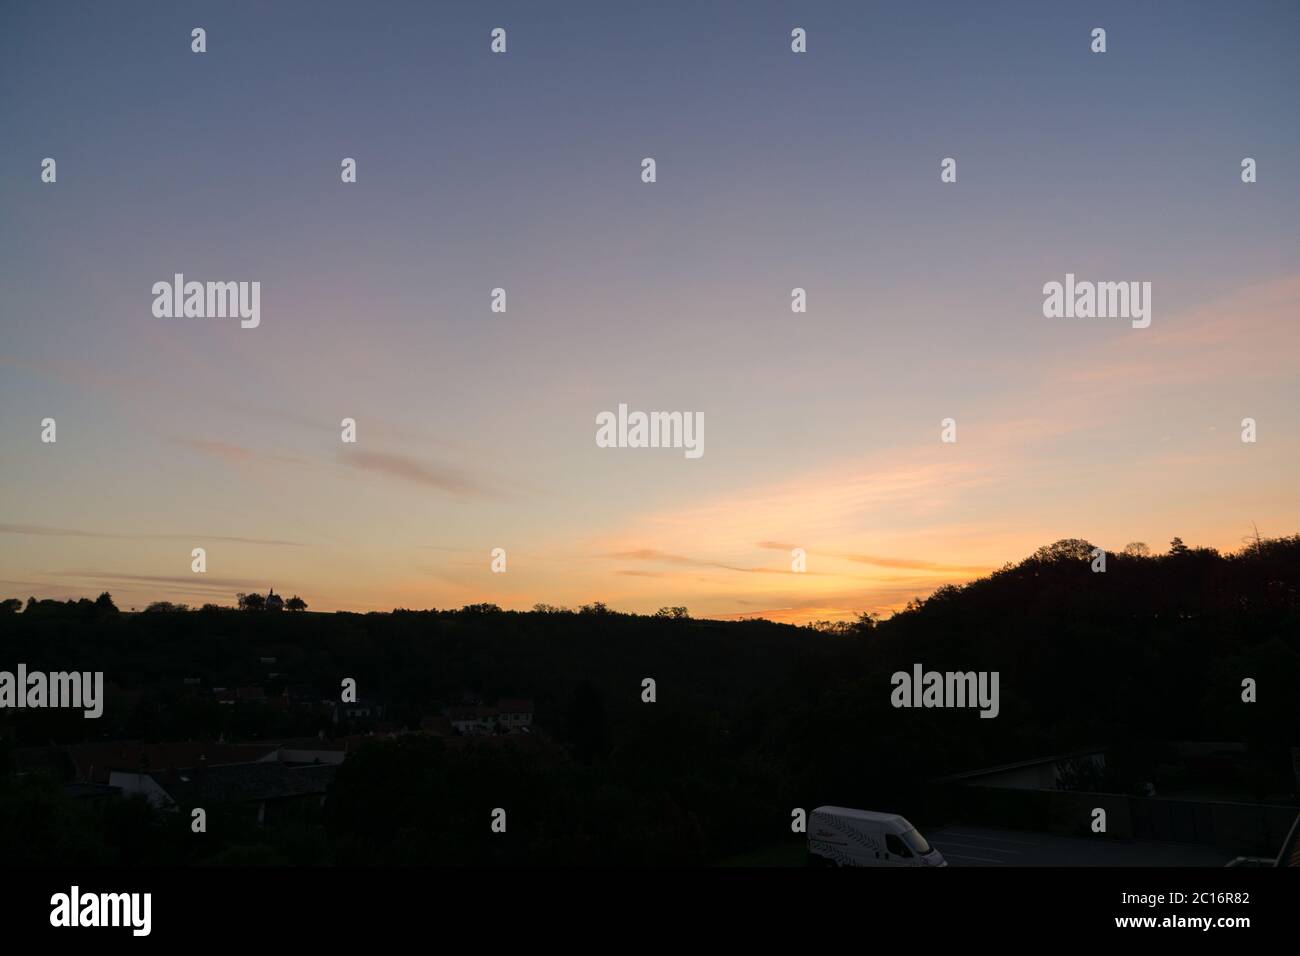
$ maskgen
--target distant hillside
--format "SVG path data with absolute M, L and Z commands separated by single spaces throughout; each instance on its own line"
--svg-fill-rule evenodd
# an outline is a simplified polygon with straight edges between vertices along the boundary
M 318 710 L 218 704 L 211 689 L 254 685 L 269 698 L 337 698 L 342 678 L 354 678 L 363 697 L 383 703 L 385 723 L 412 728 L 462 696 L 533 698 L 538 731 L 555 744 L 539 753 L 444 755 L 434 744 L 389 745 L 367 758 L 374 774 L 399 784 L 405 774 L 428 775 L 431 761 L 468 780 L 526 778 L 542 793 L 555 786 L 553 813 L 594 813 L 591 802 L 627 800 L 645 833 L 647 860 L 700 861 L 770 842 L 772 821 L 788 820 L 790 807 L 829 804 L 912 807 L 924 782 L 938 775 L 1086 746 L 1109 746 L 1127 780 L 1152 779 L 1163 740 L 1234 740 L 1248 743 L 1253 786 L 1261 793 L 1292 790 L 1288 747 L 1300 745 L 1300 536 L 1262 542 L 1233 555 L 1177 546 L 1165 555 L 1107 554 L 1105 573 L 1092 571 L 1088 542 L 1063 540 L 968 586 L 943 588 L 886 621 L 818 629 L 759 622 L 701 622 L 682 617 L 625 615 L 594 605 L 579 611 L 507 612 L 487 605 L 452 611 L 319 614 L 218 609 L 119 614 L 107 602 L 41 603 L 0 617 L 0 668 L 103 670 L 113 689 L 104 717 L 90 722 L 65 712 L 2 712 L 0 732 L 10 747 L 87 739 L 245 739 L 364 732 L 366 727 L 335 724 Z M 981 719 L 974 710 L 895 708 L 890 675 L 918 664 L 931 671 L 998 671 L 1001 705 L 996 719 Z M 343 806 L 359 822 L 383 795 L 362 785 L 350 759 L 339 778 Z M 399 858 L 400 838 L 377 833 L 338 857 L 365 860 Z M 1258 682 L 1258 703 L 1241 702 L 1242 679 Z M 641 702 L 643 678 L 657 682 L 657 702 Z M 594 835 L 587 852 L 599 857 L 608 834 Z

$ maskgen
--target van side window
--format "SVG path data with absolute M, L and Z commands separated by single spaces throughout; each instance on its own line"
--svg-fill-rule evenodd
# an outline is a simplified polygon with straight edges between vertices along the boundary
M 889 853 L 897 855 L 901 857 L 911 857 L 912 853 L 895 834 L 890 833 L 886 835 L 886 848 Z

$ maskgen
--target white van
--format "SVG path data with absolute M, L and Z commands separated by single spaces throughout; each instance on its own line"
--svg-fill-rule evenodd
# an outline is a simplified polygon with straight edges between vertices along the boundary
M 822 806 L 813 811 L 808 821 L 808 836 L 809 866 L 948 866 L 941 854 L 904 818 L 898 815 L 831 806 Z

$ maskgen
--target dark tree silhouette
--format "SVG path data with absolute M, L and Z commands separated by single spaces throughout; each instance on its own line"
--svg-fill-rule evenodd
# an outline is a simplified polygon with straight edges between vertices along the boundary
M 605 708 L 602 694 L 590 680 L 583 680 L 575 687 L 565 720 L 565 733 L 571 743 L 575 759 L 588 764 L 605 756 L 608 747 Z
M 259 611 L 265 609 L 265 597 L 259 593 L 254 592 L 252 593 L 240 593 L 236 595 L 240 610 Z
M 1038 549 L 1032 559 L 1044 563 L 1051 563 L 1065 559 L 1090 560 L 1095 545 L 1083 539 L 1072 538 L 1062 539 Z
M 1090 572 L 1087 543 L 1070 538 L 960 587 L 942 587 L 856 637 L 757 620 L 687 622 L 589 607 L 585 615 L 548 607 L 525 613 L 494 608 L 326 614 L 286 622 L 269 613 L 104 614 L 90 601 L 32 601 L 30 611 L 0 619 L 0 641 L 9 660 L 36 661 L 56 646 L 62 658 L 92 666 L 111 652 L 123 698 L 97 722 L 51 709 L 23 709 L 3 735 L 16 748 L 99 739 L 197 741 L 352 735 L 362 724 L 333 723 L 321 699 L 337 700 L 340 675 L 353 675 L 409 731 L 470 692 L 487 700 L 518 693 L 536 698 L 531 732 L 480 740 L 437 736 L 435 729 L 366 742 L 341 765 L 320 826 L 310 831 L 211 823 L 213 840 L 193 841 L 185 815 L 100 820 L 101 801 L 74 801 L 38 774 L 0 775 L 0 860 L 119 861 L 202 862 L 262 845 L 287 860 L 337 864 L 406 863 L 680 864 L 718 861 L 768 844 L 789 808 L 814 801 L 897 808 L 923 806 L 935 778 L 1031 756 L 1106 746 L 1105 792 L 1136 793 L 1216 786 L 1221 775 L 1270 800 L 1295 792 L 1290 749 L 1300 740 L 1300 711 L 1290 690 L 1300 685 L 1300 536 L 1255 541 L 1234 554 L 1201 549 L 1117 559 L 1107 575 Z M 895 708 L 890 701 L 891 674 L 917 664 L 1001 672 L 1000 720 Z M 1189 764 L 1168 743 L 1180 740 L 1241 741 L 1248 749 L 1238 758 Z M 508 791 L 529 793 L 511 808 L 509 840 L 491 834 L 484 813 Z M 259 685 L 289 706 L 225 704 L 212 690 Z M 658 677 L 668 699 L 648 708 L 636 692 L 644 674 Z M 1241 679 L 1262 674 L 1268 680 L 1257 704 L 1241 705 Z M 1095 789 L 1094 771 L 1067 766 L 1066 784 Z M 259 660 L 276 656 L 274 686 Z
M 145 613 L 166 613 L 185 612 L 189 610 L 188 604 L 177 604 L 165 601 L 159 601 L 152 603 L 145 608 Z

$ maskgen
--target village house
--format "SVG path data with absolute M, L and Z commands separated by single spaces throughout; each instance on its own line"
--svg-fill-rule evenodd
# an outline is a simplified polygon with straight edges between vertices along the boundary
M 527 731 L 531 725 L 534 711 L 532 700 L 519 698 L 501 698 L 495 706 L 471 705 L 459 705 L 447 708 L 446 715 L 452 727 L 462 735 L 473 736 L 504 732 Z

